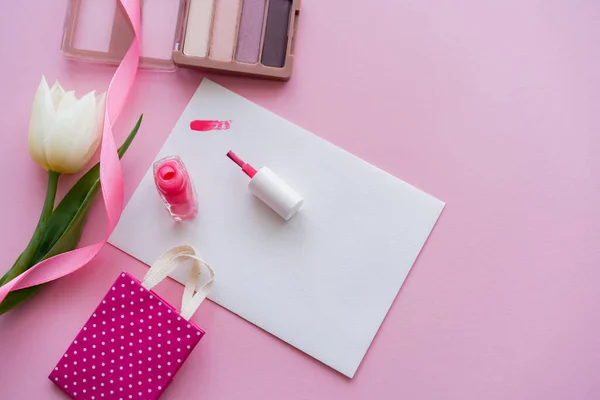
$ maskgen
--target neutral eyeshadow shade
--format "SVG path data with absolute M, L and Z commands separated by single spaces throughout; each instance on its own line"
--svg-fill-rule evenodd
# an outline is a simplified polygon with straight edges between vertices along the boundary
M 244 63 L 257 64 L 259 57 L 262 34 L 266 0 L 244 0 L 242 10 L 236 53 L 236 60 Z
M 208 53 L 208 49 L 214 0 L 190 0 L 186 32 L 183 47 L 183 53 L 190 56 L 201 57 L 206 57 Z
M 218 61 L 232 61 L 237 31 L 239 13 L 241 0 L 217 0 L 213 25 L 212 36 L 209 54 L 209 58 Z
M 105 52 L 109 51 L 117 3 L 116 0 L 99 1 L 91 0 L 80 0 L 74 40 L 74 47 L 78 49 Z
M 142 10 L 142 20 L 145 22 L 142 25 L 142 48 L 141 53 L 142 57 L 148 57 L 166 60 L 171 60 L 171 55 L 172 51 L 180 4 L 180 0 L 144 0 Z
M 269 2 L 262 57 L 261 61 L 263 65 L 274 67 L 283 67 L 285 63 L 288 37 L 288 31 L 292 2 L 291 0 L 270 0 Z

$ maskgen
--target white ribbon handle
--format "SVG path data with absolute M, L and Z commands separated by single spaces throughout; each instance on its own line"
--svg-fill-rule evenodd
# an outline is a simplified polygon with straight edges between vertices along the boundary
M 167 277 L 180 265 L 188 259 L 193 259 L 193 264 L 191 270 L 185 285 L 180 314 L 184 319 L 189 320 L 209 293 L 215 276 L 213 269 L 204 261 L 199 257 L 196 250 L 191 245 L 182 245 L 173 248 L 162 255 L 157 260 L 151 267 L 143 279 L 142 286 L 147 289 L 150 290 Z M 210 274 L 210 278 L 200 289 L 196 290 L 202 270 L 202 266 L 206 267 Z

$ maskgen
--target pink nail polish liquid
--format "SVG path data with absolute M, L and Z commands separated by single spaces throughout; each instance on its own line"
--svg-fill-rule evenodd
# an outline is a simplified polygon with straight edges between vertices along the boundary
M 157 189 L 162 200 L 165 206 L 175 221 L 180 221 L 190 219 L 196 216 L 198 210 L 196 196 L 194 188 L 186 168 L 183 162 L 179 156 L 171 156 L 158 160 L 153 164 L 154 178 Z

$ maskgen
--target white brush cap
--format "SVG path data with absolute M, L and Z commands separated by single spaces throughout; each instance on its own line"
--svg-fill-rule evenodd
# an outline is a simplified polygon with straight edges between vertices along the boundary
M 271 170 L 267 167 L 261 167 L 251 180 L 248 187 L 250 191 L 283 218 L 287 220 L 294 216 L 301 207 L 303 203 L 304 199 Z

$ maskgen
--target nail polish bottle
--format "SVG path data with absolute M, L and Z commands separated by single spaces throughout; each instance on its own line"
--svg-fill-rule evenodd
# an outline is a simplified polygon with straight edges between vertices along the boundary
M 304 201 L 303 198 L 269 168 L 265 166 L 257 170 L 249 164 L 240 159 L 234 152 L 230 151 L 226 154 L 231 160 L 235 162 L 250 179 L 248 186 L 251 193 L 262 201 L 286 221 L 292 218 L 302 206 Z
M 169 156 L 156 161 L 153 165 L 154 179 L 159 194 L 166 208 L 175 221 L 180 221 L 190 219 L 196 216 L 198 210 L 195 191 L 187 170 L 183 162 L 179 156 Z

